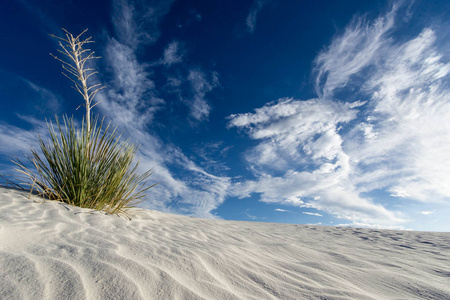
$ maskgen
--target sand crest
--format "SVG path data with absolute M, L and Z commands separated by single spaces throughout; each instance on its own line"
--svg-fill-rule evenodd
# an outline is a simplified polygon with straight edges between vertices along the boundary
M 0 299 L 245 299 L 450 299 L 450 233 L 442 233 L 380 230 L 196 219 L 146 210 L 134 210 L 132 222 L 115 216 L 54 202 L 37 203 L 27 198 L 27 193 L 10 189 L 0 188 Z

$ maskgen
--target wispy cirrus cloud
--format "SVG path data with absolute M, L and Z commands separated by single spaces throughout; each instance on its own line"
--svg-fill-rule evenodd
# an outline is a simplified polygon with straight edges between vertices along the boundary
M 250 34 L 254 32 L 256 28 L 257 18 L 259 13 L 262 9 L 264 5 L 269 1 L 267 0 L 255 0 L 255 1 L 251 7 L 250 11 L 246 19 L 246 24 L 247 30 Z
M 405 20 L 398 17 L 399 10 L 407 9 L 395 1 L 391 10 L 372 22 L 364 17 L 355 18 L 342 33 L 334 37 L 329 46 L 319 53 L 315 61 L 316 87 L 319 98 L 307 100 L 281 99 L 276 103 L 270 103 L 252 113 L 230 115 L 229 127 L 238 127 L 259 143 L 245 154 L 245 160 L 256 179 L 235 184 L 232 189 L 236 196 L 246 197 L 253 193 L 260 193 L 261 201 L 287 204 L 313 208 L 333 214 L 337 217 L 352 221 L 355 226 L 383 226 L 387 228 L 402 228 L 408 217 L 399 209 L 394 211 L 386 206 L 385 202 L 370 194 L 378 190 L 382 190 L 394 197 L 402 197 L 403 201 L 450 202 L 450 196 L 448 184 L 450 171 L 450 144 L 448 139 L 450 111 L 450 96 L 448 83 L 450 66 L 448 52 L 443 49 L 434 28 L 430 27 L 424 28 L 420 34 L 407 40 L 396 40 L 397 23 Z M 351 94 L 351 99 L 359 98 L 364 100 L 351 103 L 335 98 Z
M 140 45 L 145 45 L 153 43 L 159 38 L 160 34 L 159 23 L 164 16 L 168 13 L 173 3 L 173 0 L 161 1 L 151 1 L 151 2 L 144 0 L 130 1 L 126 0 L 114 0 L 112 5 L 113 9 L 112 17 L 114 26 L 118 39 L 124 44 L 133 49 L 137 48 Z
M 145 170 L 152 169 L 153 174 L 150 178 L 152 182 L 156 182 L 159 184 L 151 190 L 148 197 L 143 205 L 146 207 L 163 211 L 192 215 L 209 218 L 215 217 L 210 213 L 223 202 L 230 182 L 229 178 L 212 175 L 199 166 L 185 155 L 181 149 L 170 143 L 164 143 L 156 136 L 149 133 L 144 128 L 130 128 L 134 124 L 129 124 L 128 130 L 129 136 L 138 142 L 140 146 L 138 157 L 140 161 L 140 169 Z
M 177 63 L 181 63 L 183 58 L 184 53 L 183 52 L 181 48 L 180 43 L 176 41 L 172 41 L 164 50 L 163 58 L 161 62 L 163 64 L 169 66 Z
M 318 213 L 305 212 L 301 212 L 304 214 L 314 216 L 323 217 L 323 215 Z
M 331 98 L 336 91 L 346 86 L 350 78 L 375 62 L 380 58 L 379 53 L 380 49 L 389 42 L 387 35 L 393 28 L 395 24 L 394 22 L 399 5 L 397 2 L 394 2 L 392 10 L 385 15 L 378 18 L 372 22 L 368 22 L 365 17 L 354 18 L 349 26 L 347 26 L 343 34 L 337 35 L 326 49 L 318 54 L 315 60 L 316 84 L 316 93 L 322 98 Z
M 190 101 L 190 114 L 193 119 L 197 121 L 202 121 L 208 118 L 211 109 L 205 97 L 207 93 L 211 92 L 213 89 L 219 85 L 219 78 L 217 72 L 212 72 L 208 78 L 206 73 L 198 69 L 191 69 L 187 79 L 190 83 L 193 95 Z
M 156 96 L 155 85 L 152 79 L 150 78 L 151 74 L 147 70 L 146 65 L 139 62 L 133 49 L 114 38 L 109 38 L 107 43 L 105 52 L 107 63 L 113 78 L 106 93 L 99 94 L 98 98 L 101 102 L 101 107 L 108 111 L 112 119 L 123 124 L 130 123 L 138 123 L 143 126 L 151 122 L 155 113 L 164 106 L 165 102 Z
M 214 174 L 223 174 L 230 169 L 225 163 L 228 153 L 232 146 L 227 146 L 224 142 L 220 141 L 214 142 L 200 142 L 195 145 L 192 149 L 198 157 L 199 164 L 207 171 Z
M 11 177 L 21 180 L 26 180 L 28 179 L 18 172 L 15 164 L 11 163 L 11 160 L 19 159 L 21 161 L 27 166 L 32 168 L 31 164 L 26 157 L 31 157 L 31 149 L 36 150 L 42 156 L 38 143 L 38 136 L 45 142 L 50 140 L 49 132 L 47 122 L 43 120 L 40 120 L 28 115 L 16 115 L 20 120 L 26 124 L 28 128 L 24 128 L 8 124 L 0 124 L 0 151 L 0 175 L 13 176 Z M 54 120 L 48 120 L 50 124 L 56 126 Z
M 115 0 L 113 4 L 113 13 L 112 17 L 116 35 L 115 37 L 108 37 L 108 44 L 106 48 L 106 57 L 114 75 L 113 83 L 114 89 L 110 90 L 108 97 L 114 99 L 114 103 L 105 102 L 109 105 L 127 106 L 129 110 L 120 110 L 118 106 L 114 111 L 120 111 L 118 118 L 129 119 L 133 115 L 126 112 L 133 111 L 141 122 L 151 123 L 155 113 L 165 106 L 165 100 L 157 96 L 159 87 L 155 87 L 152 77 L 152 68 L 161 65 L 169 67 L 182 63 L 185 53 L 181 41 L 172 41 L 164 49 L 162 58 L 152 63 L 140 63 L 136 53 L 139 47 L 150 46 L 160 37 L 159 22 L 170 9 L 173 1 L 156 1 L 149 3 L 145 1 L 132 2 L 125 0 Z M 179 96 L 180 103 L 184 103 L 189 109 L 189 115 L 192 125 L 208 119 L 211 108 L 205 96 L 219 85 L 218 72 L 207 72 L 198 67 L 190 66 L 177 71 L 175 76 L 168 75 L 166 87 Z M 195 12 L 196 19 L 200 22 L 201 16 Z
M 383 184 L 388 176 L 390 184 L 385 185 L 393 195 L 425 202 L 440 201 L 450 201 L 450 188 L 444 183 L 449 181 L 450 162 L 450 145 L 448 137 L 450 126 L 447 121 L 450 116 L 450 96 L 448 84 L 450 69 L 446 52 L 436 47 L 437 36 L 433 29 L 425 28 L 418 36 L 405 43 L 388 47 L 383 52 L 385 59 L 384 63 L 364 85 L 364 90 L 371 96 L 371 110 L 368 114 L 370 118 L 363 125 L 372 127 L 376 137 L 362 140 L 358 148 L 363 147 L 364 151 L 352 150 L 352 155 L 361 162 L 358 171 L 365 174 L 370 174 L 366 169 L 378 169 L 381 164 L 385 172 L 369 177 Z M 364 182 L 366 176 L 361 176 L 360 181 Z M 393 179 L 391 174 L 396 174 Z
M 28 150 L 35 147 L 37 139 L 36 131 L 25 130 L 21 128 L 11 125 L 0 124 L 0 139 L 5 142 L 1 143 L 0 148 L 0 153 L 11 157 L 20 153 L 27 153 L 28 155 Z
M 142 63 L 138 56 L 138 48 L 151 46 L 159 36 L 159 22 L 170 6 L 167 1 L 147 3 L 143 12 L 137 7 L 145 2 L 137 4 L 125 1 L 114 1 L 115 10 L 112 18 L 115 28 L 116 36 L 107 38 L 105 57 L 112 78 L 107 91 L 97 96 L 103 101 L 99 106 L 105 116 L 114 121 L 114 125 L 125 131 L 129 138 L 140 145 L 138 155 L 141 170 L 153 169 L 151 181 L 160 183 L 151 190 L 151 195 L 144 205 L 149 208 L 194 215 L 200 217 L 215 217 L 210 212 L 221 204 L 225 198 L 230 179 L 210 174 L 186 156 L 180 148 L 170 143 L 163 142 L 157 135 L 150 130 L 156 113 L 166 108 L 166 102 L 160 95 L 162 88 L 157 86 L 152 78 L 153 74 L 153 67 L 163 64 L 169 66 L 181 62 L 183 54 L 179 42 L 172 42 L 166 48 L 159 64 Z M 190 116 L 199 122 L 209 116 L 210 108 L 204 96 L 218 84 L 217 74 L 212 73 L 211 78 L 198 69 L 192 69 L 185 78 L 170 77 L 170 88 L 179 89 L 181 94 L 187 87 L 190 100 L 182 99 L 190 104 Z
M 45 141 L 48 136 L 48 130 L 46 121 L 37 119 L 35 115 L 40 114 L 59 114 L 61 107 L 62 97 L 48 89 L 33 82 L 25 78 L 0 70 L 0 77 L 5 86 L 10 86 L 16 89 L 9 100 L 6 93 L 2 95 L 4 100 L 11 101 L 17 97 L 17 90 L 24 94 L 30 102 L 27 106 L 33 111 L 34 115 L 30 115 L 26 112 L 19 114 L 14 114 L 14 118 L 16 118 L 25 124 L 24 128 L 8 124 L 0 124 L 0 139 L 2 142 L 0 146 L 0 154 L 6 157 L 10 158 L 24 154 L 28 155 L 30 149 L 36 149 L 38 137 L 39 134 Z M 53 117 L 46 119 L 50 122 L 54 122 Z
M 280 209 L 278 208 L 273 211 L 280 212 L 286 212 L 288 211 L 284 209 Z

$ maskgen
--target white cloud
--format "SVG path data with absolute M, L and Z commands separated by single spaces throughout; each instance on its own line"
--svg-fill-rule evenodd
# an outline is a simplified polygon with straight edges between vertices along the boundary
M 215 71 L 211 75 L 209 80 L 206 74 L 198 69 L 190 70 L 187 80 L 188 78 L 193 94 L 193 98 L 190 102 L 190 115 L 197 121 L 202 121 L 208 118 L 211 109 L 205 97 L 207 93 L 208 93 L 220 84 L 219 83 L 218 75 Z
M 434 211 L 422 211 L 421 213 L 424 215 L 430 215 L 434 213 Z
M 365 103 L 358 102 L 354 103 L 334 102 L 321 99 L 314 99 L 303 101 L 285 98 L 255 110 L 255 113 L 230 115 L 229 127 L 235 127 L 244 128 L 251 138 L 261 141 L 258 145 L 247 152 L 246 160 L 258 179 L 245 181 L 234 185 L 231 190 L 234 195 L 240 197 L 248 197 L 252 193 L 260 193 L 262 202 L 281 203 L 324 210 L 343 218 L 366 220 L 381 219 L 391 222 L 398 222 L 402 220 L 397 214 L 387 210 L 382 206 L 360 197 L 350 181 L 351 166 L 349 157 L 342 148 L 342 138 L 338 131 L 339 125 L 348 123 L 357 117 L 357 109 Z
M 392 10 L 384 16 L 380 17 L 370 24 L 365 22 L 364 18 L 355 18 L 350 25 L 346 28 L 344 33 L 335 37 L 329 46 L 318 55 L 315 60 L 317 76 L 316 77 L 316 91 L 319 96 L 327 99 L 333 97 L 335 91 L 345 86 L 351 77 L 362 70 L 379 57 L 378 51 L 389 41 L 386 37 L 387 33 L 394 27 L 394 20 L 398 5 L 394 3 Z
M 56 130 L 57 126 L 54 119 L 49 119 L 47 123 L 46 121 L 37 119 L 31 116 L 17 115 L 20 120 L 27 123 L 29 128 L 27 129 L 22 128 L 7 124 L 0 124 L 0 139 L 3 143 L 0 143 L 0 154 L 6 158 L 15 160 L 18 159 L 28 167 L 33 169 L 32 165 L 26 157 L 31 157 L 31 150 L 35 150 L 43 158 L 38 141 L 39 136 L 46 145 L 50 145 L 50 136 L 47 124 L 52 125 Z M 12 176 L 20 181 L 26 182 L 29 178 L 15 171 L 16 165 L 11 163 L 9 164 L 0 164 L 0 174 Z M 58 119 L 62 122 L 62 117 Z
M 163 59 L 162 60 L 162 64 L 170 66 L 170 65 L 183 62 L 182 61 L 183 55 L 179 42 L 173 41 L 164 49 Z
M 323 217 L 323 215 L 318 213 L 304 212 L 302 212 L 303 214 L 310 215 L 314 216 Z
M 296 166 L 308 164 L 314 159 L 323 166 L 322 172 L 331 167 L 346 167 L 340 163 L 345 163 L 345 159 L 342 155 L 341 146 L 341 139 L 337 132 L 337 124 L 346 123 L 354 119 L 358 112 L 354 108 L 364 104 L 358 103 L 349 104 L 317 99 L 313 99 L 305 101 L 295 100 L 291 98 L 284 98 L 275 103 L 270 103 L 261 108 L 256 109 L 254 113 L 230 115 L 228 127 L 244 128 L 252 139 L 261 140 L 260 144 L 246 154 L 247 161 L 257 170 L 263 168 L 269 168 L 281 170 L 289 170 L 289 166 Z M 338 163 L 330 163 L 335 159 L 339 159 Z
M 259 13 L 263 7 L 267 2 L 267 0 L 255 0 L 246 19 L 246 23 L 247 29 L 248 32 L 253 33 L 255 30 L 257 19 L 257 17 Z
M 113 18 L 118 38 L 108 38 L 106 49 L 106 56 L 107 64 L 111 71 L 112 79 L 107 91 L 98 95 L 99 100 L 103 100 L 99 106 L 105 116 L 112 121 L 115 126 L 124 131 L 127 138 L 140 146 L 137 155 L 140 161 L 140 170 L 145 171 L 152 168 L 153 174 L 150 178 L 150 183 L 160 183 L 149 191 L 149 197 L 143 205 L 149 208 L 204 217 L 215 218 L 210 212 L 219 206 L 224 200 L 230 179 L 226 177 L 215 176 L 207 172 L 184 154 L 181 149 L 170 143 L 165 143 L 156 135 L 147 129 L 152 125 L 154 116 L 157 112 L 165 107 L 165 101 L 159 97 L 157 87 L 151 78 L 152 74 L 151 65 L 141 63 L 136 54 L 139 46 L 154 42 L 158 38 L 159 32 L 156 26 L 158 21 L 162 16 L 166 6 L 153 8 L 149 5 L 145 9 L 149 14 L 143 13 L 126 1 L 115 1 L 117 10 Z M 218 82 L 217 76 L 214 72 L 210 80 L 202 71 L 191 71 L 187 80 L 190 85 L 193 96 L 191 113 L 195 119 L 200 120 L 208 116 L 210 109 L 204 97 Z M 179 47 L 172 43 L 166 50 L 164 58 L 167 64 L 178 63 Z M 178 88 L 184 83 L 172 78 L 171 83 Z
M 112 120 L 114 124 L 126 132 L 127 137 L 140 146 L 137 157 L 140 161 L 140 170 L 145 171 L 152 168 L 153 175 L 149 178 L 151 183 L 159 183 L 149 191 L 149 197 L 143 205 L 146 207 L 163 211 L 190 214 L 199 217 L 214 217 L 210 212 L 221 204 L 224 200 L 229 183 L 229 178 L 216 176 L 208 173 L 184 155 L 181 149 L 170 143 L 165 143 L 157 136 L 148 131 L 146 124 L 142 119 L 144 115 L 136 108 L 123 105 L 111 97 L 109 104 L 104 108 L 104 112 L 110 119 L 119 113 L 109 113 L 110 107 L 117 107 L 123 117 Z
M 176 147 L 170 144 L 163 144 L 154 136 L 152 136 L 145 132 L 139 131 L 139 135 L 142 135 L 141 146 L 139 156 L 141 163 L 141 169 L 152 169 L 154 173 L 151 178 L 151 182 L 158 182 L 159 184 L 149 192 L 150 196 L 146 203 L 147 207 L 156 209 L 194 215 L 198 217 L 214 217 L 210 212 L 221 204 L 224 200 L 229 183 L 229 178 L 215 176 L 208 173 L 189 159 Z M 177 169 L 177 173 L 172 171 Z
M 113 79 L 109 89 L 104 93 L 99 93 L 98 97 L 102 102 L 100 106 L 113 120 L 123 123 L 137 122 L 142 125 L 152 122 L 154 114 L 164 106 L 165 102 L 161 99 L 155 96 L 155 87 L 154 83 L 150 78 L 150 74 L 146 69 L 145 64 L 140 64 L 133 49 L 111 37 L 106 46 L 106 58 L 108 66 L 113 75 Z
M 245 154 L 245 158 L 249 168 L 257 179 L 236 183 L 231 190 L 237 197 L 246 197 L 254 193 L 260 194 L 261 201 L 294 205 L 321 210 L 352 221 L 359 226 L 366 224 L 388 228 L 399 228 L 409 219 L 399 211 L 393 211 L 367 195 L 377 190 L 384 190 L 394 197 L 402 197 L 403 201 L 446 202 L 450 201 L 450 144 L 448 136 L 450 129 L 450 97 L 448 82 L 450 71 L 448 52 L 437 45 L 439 37 L 432 28 L 426 28 L 417 36 L 398 42 L 395 37 L 397 13 L 402 7 L 395 2 L 391 11 L 372 22 L 360 18 L 353 20 L 343 33 L 335 37 L 328 48 L 321 52 L 315 60 L 316 86 L 320 98 L 303 101 L 286 98 L 257 109 L 252 113 L 230 115 L 228 127 L 242 128 L 251 138 L 259 143 Z M 350 94 L 352 99 L 364 99 L 353 104 L 336 99 L 336 95 L 343 97 Z
M 0 139 L 3 143 L 0 143 L 0 153 L 11 158 L 14 156 L 21 158 L 23 154 L 30 155 L 30 149 L 34 149 L 38 150 L 38 135 L 42 137 L 45 142 L 49 136 L 47 124 L 45 120 L 39 120 L 32 116 L 26 115 L 15 115 L 22 121 L 27 123 L 30 128 L 26 129 L 8 124 L 0 124 Z M 30 107 L 34 110 L 35 114 L 38 112 L 46 113 L 48 112 L 55 113 L 59 112 L 61 105 L 61 99 L 57 94 L 22 77 L 15 77 L 13 74 L 3 73 L 8 77 L 3 81 L 12 86 L 18 86 L 22 92 L 26 93 L 28 99 L 31 99 Z M 54 118 L 52 117 L 47 120 L 54 124 Z M 4 75 L 1 71 L 0 75 Z
M 158 27 L 161 20 L 169 10 L 173 1 L 155 1 L 150 4 L 140 1 L 133 2 L 125 0 L 115 0 L 113 5 L 114 9 L 112 18 L 117 38 L 108 38 L 107 53 L 108 64 L 114 74 L 114 88 L 106 95 L 116 100 L 112 102 L 102 100 L 108 104 L 102 105 L 112 111 L 118 112 L 116 118 L 121 118 L 125 121 L 137 116 L 142 124 L 151 122 L 155 113 L 165 106 L 165 101 L 157 96 L 155 84 L 150 78 L 152 74 L 151 67 L 161 65 L 171 66 L 182 62 L 184 54 L 181 44 L 177 41 L 172 41 L 164 50 L 163 57 L 156 62 L 147 64 L 140 63 L 136 55 L 138 48 L 153 43 L 159 38 L 160 32 Z M 205 72 L 193 67 L 189 69 L 187 76 L 173 76 L 169 75 L 166 87 L 179 95 L 180 101 L 189 106 L 190 116 L 195 123 L 207 120 L 211 109 L 210 105 L 205 96 L 219 85 L 218 72 Z M 198 22 L 201 18 L 199 13 L 195 13 L 195 18 Z M 183 93 L 186 89 L 190 89 L 190 93 Z M 128 110 L 123 110 L 120 106 L 126 106 Z
M 18 153 L 25 153 L 28 155 L 29 149 L 35 148 L 37 139 L 36 131 L 26 130 L 12 125 L 8 125 L 0 124 L 0 139 L 3 143 L 0 143 L 0 153 L 10 156 L 14 155 L 18 155 Z
M 355 158 L 365 163 L 362 172 L 368 168 L 374 168 L 382 164 L 386 170 L 377 177 L 381 181 L 386 176 L 390 177 L 394 174 L 399 174 L 394 178 L 390 178 L 391 185 L 389 189 L 394 196 L 410 198 L 424 202 L 437 201 L 448 201 L 450 197 L 450 188 L 448 184 L 450 167 L 450 144 L 448 139 L 450 111 L 450 95 L 447 82 L 449 78 L 450 64 L 445 62 L 448 58 L 443 57 L 444 53 L 434 46 L 437 38 L 433 30 L 426 27 L 419 36 L 403 44 L 387 47 L 380 53 L 385 57 L 384 62 L 367 82 L 364 87 L 367 93 L 371 95 L 372 113 L 376 118 L 371 122 L 377 138 L 365 140 L 352 153 Z M 364 182 L 363 176 L 360 182 Z
M 396 191 L 395 193 L 391 193 L 390 196 L 393 197 L 401 198 L 405 198 L 409 197 L 409 194 L 403 191 Z
M 273 210 L 275 211 L 280 212 L 287 212 L 287 210 L 276 208 L 278 209 Z
M 252 220 L 255 220 L 260 219 L 258 217 L 250 214 L 246 211 L 245 214 L 248 218 Z
M 198 157 L 197 161 L 199 161 L 199 163 L 205 170 L 214 174 L 221 174 L 230 169 L 225 162 L 226 157 L 228 153 L 232 146 L 227 146 L 221 141 L 216 142 L 201 142 L 196 144 L 192 149 Z
M 139 46 L 145 44 L 153 43 L 158 39 L 160 34 L 159 27 L 159 23 L 169 10 L 173 2 L 172 0 L 153 1 L 150 3 L 143 1 L 114 0 L 112 5 L 113 9 L 113 13 L 112 17 L 115 30 L 118 37 L 121 42 L 134 50 Z

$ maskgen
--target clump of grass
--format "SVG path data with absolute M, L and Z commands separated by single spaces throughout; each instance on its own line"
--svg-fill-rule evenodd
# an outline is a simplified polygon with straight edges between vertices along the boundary
M 54 57 L 63 63 L 63 69 L 70 74 L 62 73 L 76 85 L 72 86 L 83 96 L 86 109 L 86 117 L 81 124 L 81 130 L 77 130 L 73 118 L 65 116 L 62 125 L 56 116 L 56 127 L 51 122 L 47 123 L 51 139 L 47 143 L 38 135 L 38 139 L 42 156 L 35 150 L 31 150 L 31 157 L 27 157 L 32 167 L 28 167 L 18 159 L 14 161 L 18 167 L 18 171 L 27 176 L 31 181 L 28 185 L 46 198 L 60 201 L 80 207 L 101 210 L 114 214 L 126 214 L 125 209 L 136 206 L 141 201 L 147 190 L 154 186 L 147 186 L 147 178 L 151 175 L 150 170 L 139 176 L 137 172 L 138 163 L 132 165 L 137 148 L 126 141 L 120 142 L 121 137 L 117 135 L 116 129 L 110 129 L 109 123 L 103 131 L 103 119 L 100 123 L 98 117 L 91 119 L 91 108 L 97 104 L 92 105 L 95 95 L 102 87 L 98 85 L 88 85 L 88 78 L 96 73 L 93 69 L 87 68 L 85 64 L 91 59 L 99 58 L 89 49 L 83 49 L 84 45 L 92 42 L 91 38 L 79 39 L 86 30 L 76 37 L 66 31 L 66 38 L 55 37 L 60 40 L 60 53 L 65 55 L 68 61 L 63 60 L 55 56 Z

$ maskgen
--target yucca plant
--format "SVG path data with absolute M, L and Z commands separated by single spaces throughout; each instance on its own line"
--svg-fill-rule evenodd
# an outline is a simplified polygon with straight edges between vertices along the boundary
M 91 104 L 97 92 L 102 88 L 99 84 L 93 85 L 88 85 L 88 78 L 97 72 L 85 65 L 91 59 L 95 59 L 94 52 L 89 49 L 83 49 L 83 45 L 92 42 L 91 37 L 81 41 L 81 37 L 86 31 L 75 37 L 65 30 L 66 38 L 55 37 L 60 40 L 61 53 L 65 55 L 68 61 L 63 60 L 55 56 L 54 57 L 63 63 L 63 69 L 70 74 L 62 73 L 75 83 L 74 88 L 83 96 L 86 109 L 86 116 L 81 125 L 81 130 L 77 130 L 73 117 L 64 116 L 62 125 L 56 116 L 56 128 L 51 122 L 47 123 L 51 139 L 47 143 L 38 135 L 39 144 L 43 157 L 35 150 L 31 150 L 31 155 L 28 159 L 33 167 L 28 167 L 18 159 L 14 161 L 19 168 L 17 170 L 29 178 L 32 192 L 35 188 L 38 193 L 51 200 L 57 200 L 81 207 L 105 211 L 114 214 L 126 214 L 125 210 L 138 204 L 145 195 L 145 191 L 154 186 L 147 186 L 146 179 L 151 175 L 150 170 L 141 175 L 137 174 L 138 163 L 132 164 L 137 149 L 126 141 L 120 142 L 121 137 L 117 136 L 116 129 L 111 130 L 109 123 L 103 131 L 103 120 L 99 122 L 98 116 L 91 120 L 90 109 L 99 103 Z

